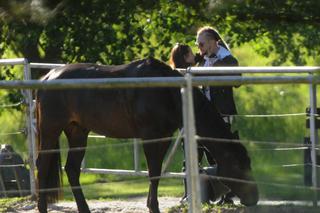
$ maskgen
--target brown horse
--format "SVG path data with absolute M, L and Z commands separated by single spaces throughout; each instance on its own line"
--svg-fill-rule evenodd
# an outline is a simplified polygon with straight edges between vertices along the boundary
M 38 171 L 38 208 L 40 212 L 47 212 L 47 202 L 55 202 L 58 198 L 60 193 L 56 189 L 60 187 L 61 172 L 60 151 L 49 151 L 59 149 L 59 136 L 63 131 L 67 137 L 70 148 L 82 148 L 84 149 L 69 150 L 66 163 L 65 170 L 77 204 L 79 212 L 90 212 L 79 183 L 80 169 L 81 162 L 84 157 L 88 134 L 91 131 L 108 137 L 121 138 L 130 138 L 153 139 L 171 137 L 176 130 L 182 127 L 182 102 L 179 88 L 134 88 L 129 89 L 88 89 L 42 90 L 37 91 L 37 105 L 38 137 L 39 141 L 37 165 Z M 200 143 L 207 147 L 214 156 L 219 166 L 218 175 L 226 177 L 239 178 L 250 182 L 243 182 L 223 181 L 238 197 L 244 205 L 255 205 L 258 200 L 258 190 L 251 173 L 250 160 L 244 146 L 239 143 L 224 143 L 201 140 Z M 139 60 L 126 65 L 112 66 L 103 66 L 92 64 L 73 64 L 51 70 L 42 80 L 88 78 L 151 77 L 164 77 L 181 76 L 179 72 L 172 70 L 167 64 L 152 58 Z M 217 111 L 199 90 L 194 89 L 194 100 L 197 134 L 204 137 L 225 138 L 232 138 L 232 134 Z M 150 212 L 159 212 L 157 193 L 159 179 L 153 177 L 160 176 L 163 159 L 171 141 L 166 141 L 142 144 L 147 162 L 150 180 L 149 192 L 147 202 Z

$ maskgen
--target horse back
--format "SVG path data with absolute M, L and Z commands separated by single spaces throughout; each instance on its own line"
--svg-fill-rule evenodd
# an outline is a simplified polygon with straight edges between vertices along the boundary
M 37 100 L 40 104 L 43 119 L 48 120 L 46 123 L 58 123 L 63 129 L 71 123 L 74 123 L 94 132 L 111 137 L 123 138 L 142 137 L 153 137 L 154 133 L 160 136 L 168 136 L 181 125 L 181 109 L 180 104 L 179 89 L 175 88 L 135 88 L 121 89 L 115 88 L 113 89 L 76 89 L 54 90 L 39 90 L 37 93 Z M 139 60 L 126 65 L 110 66 L 91 64 L 72 64 L 52 70 L 41 80 L 69 79 L 106 78 L 141 77 L 172 76 L 180 76 L 168 66 L 157 61 L 147 60 Z

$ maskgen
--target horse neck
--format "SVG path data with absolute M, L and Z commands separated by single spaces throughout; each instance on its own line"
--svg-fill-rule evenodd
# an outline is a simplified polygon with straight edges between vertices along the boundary
M 206 97 L 199 91 L 198 90 L 194 90 L 194 106 L 196 125 L 197 133 L 198 135 L 203 137 L 222 138 L 226 138 L 230 139 L 232 138 L 232 134 L 230 130 L 215 106 L 208 101 Z
M 225 164 L 225 160 L 230 156 L 235 157 L 240 163 L 242 165 L 247 168 L 250 168 L 250 159 L 246 149 L 241 143 L 232 141 L 228 141 L 228 139 L 235 139 L 231 131 L 214 105 L 210 103 L 207 99 L 198 89 L 193 89 L 194 104 L 194 108 L 196 128 L 196 133 L 201 139 L 197 141 L 205 146 L 213 155 L 216 159 L 221 165 Z

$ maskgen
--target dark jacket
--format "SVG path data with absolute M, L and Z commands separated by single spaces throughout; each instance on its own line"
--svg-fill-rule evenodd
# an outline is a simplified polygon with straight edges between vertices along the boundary
M 231 86 L 214 86 L 210 87 L 210 94 L 212 102 L 216 105 L 221 114 L 232 115 L 237 114 L 237 111 L 233 95 L 233 87 Z M 222 59 L 215 62 L 214 67 L 229 66 L 238 66 L 238 62 L 236 58 L 235 58 L 231 55 L 229 55 Z M 199 63 L 199 66 L 203 66 L 204 62 L 204 59 L 203 61 Z

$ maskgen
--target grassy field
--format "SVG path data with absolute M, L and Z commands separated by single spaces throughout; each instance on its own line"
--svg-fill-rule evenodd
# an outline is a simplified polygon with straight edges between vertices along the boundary
M 82 174 L 81 183 L 83 186 L 83 190 L 87 198 L 90 199 L 106 200 L 111 199 L 126 199 L 132 197 L 136 197 L 147 196 L 149 187 L 149 182 L 148 178 L 144 177 L 122 177 L 111 175 L 104 175 Z M 178 197 L 182 196 L 183 192 L 183 187 L 181 179 L 171 179 L 167 178 L 160 181 L 159 192 L 159 196 L 171 196 Z M 70 188 L 68 184 L 66 184 L 64 188 L 64 200 L 73 200 L 73 196 Z M 66 179 L 64 177 L 64 183 L 67 183 Z
M 250 143 L 245 143 L 251 157 L 253 173 L 258 183 L 259 187 L 260 197 L 264 199 L 276 200 L 308 200 L 312 198 L 312 192 L 308 187 L 304 187 L 304 170 L 303 166 L 287 167 L 283 167 L 284 164 L 303 164 L 303 151 L 299 150 L 293 151 L 275 151 L 270 150 L 277 147 L 276 145 L 270 146 L 266 146 L 262 144 Z M 134 196 L 146 195 L 148 188 L 148 180 L 145 178 L 132 178 L 116 177 L 104 175 L 96 175 L 82 174 L 81 181 L 84 185 L 86 196 L 90 199 L 96 199 L 100 197 L 106 199 L 120 197 L 118 198 Z M 132 142 L 123 140 L 119 141 L 110 139 L 102 141 L 95 139 L 90 139 L 86 156 L 86 167 L 91 168 L 128 169 L 133 169 L 133 147 Z M 27 160 L 27 147 L 24 135 L 12 135 L 0 137 L 1 144 L 6 143 L 12 143 L 16 151 L 22 154 L 23 158 Z M 166 193 L 172 196 L 181 196 L 183 192 L 182 180 L 171 180 L 167 179 L 160 182 L 160 193 Z M 2 113 L 0 124 L 3 128 L 3 132 L 12 132 L 22 126 L 24 122 L 10 123 L 11 119 L 21 119 L 21 114 L 19 118 L 19 113 L 13 111 L 9 113 Z M 173 163 L 168 170 L 176 172 L 181 171 L 182 161 L 183 157 L 182 150 L 178 148 L 178 151 L 174 158 Z M 146 171 L 146 165 L 142 150 L 141 151 L 141 169 Z M 67 147 L 63 136 L 60 144 L 62 148 Z M 66 199 L 70 199 L 68 188 L 66 188 Z M 62 158 L 65 159 L 66 153 L 62 151 Z M 121 151 L 121 159 L 118 158 Z M 64 183 L 68 184 L 66 178 Z M 244 135 L 241 137 L 248 137 Z

